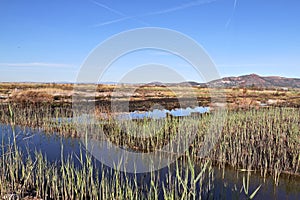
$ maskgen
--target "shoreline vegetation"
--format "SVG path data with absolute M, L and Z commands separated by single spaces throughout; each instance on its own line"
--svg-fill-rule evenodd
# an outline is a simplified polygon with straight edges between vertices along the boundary
M 113 117 L 105 118 L 96 118 L 95 126 L 106 133 L 106 137 L 112 142 L 120 146 L 124 146 L 142 152 L 150 152 L 163 146 L 175 137 L 179 127 L 184 130 L 186 124 L 186 130 L 189 130 L 190 126 L 195 126 L 195 138 L 189 149 L 191 155 L 197 157 L 198 151 L 202 146 L 205 141 L 205 134 L 214 131 L 219 131 L 217 141 L 214 148 L 208 158 L 216 163 L 244 169 L 261 171 L 262 176 L 272 172 L 273 174 L 277 170 L 284 173 L 288 173 L 300 176 L 300 108 L 272 107 L 266 108 L 243 110 L 227 110 L 224 114 L 226 118 L 224 124 L 219 125 L 212 122 L 213 116 L 213 112 L 196 115 L 180 117 L 174 117 L 168 114 L 166 118 L 158 119 L 136 119 L 134 120 L 128 119 L 122 122 L 122 129 L 117 119 Z M 72 118 L 74 114 L 67 109 L 62 108 L 53 110 L 52 107 L 26 107 L 21 109 L 17 104 L 0 107 L 0 121 L 4 124 L 13 124 L 24 127 L 29 127 L 42 130 L 49 134 L 53 133 L 67 137 L 72 137 L 79 138 L 86 136 L 81 134 L 87 127 L 78 121 L 61 122 L 61 118 Z M 154 137 L 143 139 L 139 139 L 138 134 L 143 131 L 140 127 L 147 127 L 149 132 L 155 131 L 155 127 L 160 127 L 160 131 Z M 130 132 L 130 137 L 126 135 L 126 131 Z
M 212 102 L 221 90 L 220 97 L 228 109 L 251 108 L 256 108 L 268 106 L 300 107 L 300 88 L 260 88 L 256 87 L 224 88 L 212 88 L 204 86 L 180 85 L 174 84 L 170 86 L 160 85 L 125 84 L 115 85 L 109 85 L 101 84 L 97 85 L 89 84 L 76 84 L 42 83 L 0 83 L 0 104 L 14 103 L 49 104 L 55 107 L 66 106 L 72 106 L 72 102 L 76 96 L 80 96 L 82 101 L 89 102 L 93 102 L 98 106 L 110 109 L 111 103 L 113 101 L 121 103 L 125 103 L 129 102 L 129 111 L 143 110 L 146 111 L 152 108 L 155 104 L 159 104 L 169 110 L 180 107 L 183 108 L 188 106 L 191 102 L 195 101 L 200 106 L 204 106 L 215 107 L 217 102 Z
M 261 177 L 272 177 L 275 185 L 278 185 L 283 174 L 293 177 L 300 177 L 300 113 L 299 90 L 259 90 L 244 88 L 225 89 L 227 106 L 226 119 L 222 125 L 213 123 L 212 118 L 218 110 L 213 107 L 208 88 L 196 87 L 188 88 L 182 87 L 145 86 L 136 88 L 133 96 L 130 100 L 130 111 L 137 110 L 149 110 L 155 105 L 165 103 L 165 109 L 177 108 L 180 102 L 171 100 L 179 97 L 190 98 L 184 94 L 194 94 L 197 98 L 199 105 L 212 107 L 211 113 L 179 117 L 174 117 L 169 115 L 165 118 L 157 119 L 127 121 L 123 123 L 124 127 L 120 128 L 115 118 L 111 117 L 104 119 L 99 117 L 94 125 L 104 131 L 107 138 L 114 144 L 140 152 L 150 152 L 160 148 L 172 141 L 176 136 L 178 130 L 189 130 L 192 125 L 195 133 L 195 138 L 185 154 L 181 156 L 179 160 L 184 161 L 186 166 L 184 171 L 179 166 L 179 161 L 174 162 L 178 173 L 173 177 L 169 177 L 169 184 L 160 185 L 159 180 L 151 173 L 148 185 L 142 187 L 128 177 L 122 177 L 119 172 L 107 175 L 97 173 L 92 163 L 92 158 L 87 155 L 84 163 L 81 155 L 77 155 L 81 164 L 80 169 L 72 163 L 72 158 L 61 160 L 59 165 L 55 163 L 49 163 L 44 155 L 36 151 L 34 158 L 21 151 L 14 141 L 10 147 L 4 148 L 2 143 L 0 190 L 0 195 L 15 194 L 21 197 L 37 197 L 45 199 L 113 199 L 159 198 L 172 199 L 181 197 L 194 199 L 211 196 L 213 186 L 205 183 L 211 183 L 213 165 L 223 169 L 229 166 L 238 171 L 243 171 L 248 173 L 259 173 Z M 54 133 L 67 137 L 84 137 L 83 133 L 90 129 L 75 121 L 61 123 L 61 119 L 74 117 L 71 106 L 73 88 L 71 84 L 2 84 L 0 94 L 0 122 L 11 126 L 13 131 L 15 126 L 27 127 L 44 130 L 48 135 Z M 110 102 L 112 93 L 117 87 L 113 85 L 98 85 L 96 92 L 96 115 L 105 112 L 110 114 L 111 110 L 104 102 Z M 217 138 L 210 138 L 215 145 L 207 155 L 199 157 L 199 151 L 207 141 L 205 135 L 212 130 L 219 133 Z M 162 127 L 153 137 L 147 138 L 136 137 L 141 131 L 141 127 L 150 131 L 162 123 Z M 248 189 L 249 183 L 244 176 L 243 181 L 243 194 L 236 192 L 251 200 L 259 190 L 259 186 L 251 193 Z M 87 85 L 82 85 L 82 90 L 86 92 L 86 99 L 90 99 L 95 93 L 86 90 Z M 118 96 L 118 101 L 128 100 L 128 93 Z M 202 170 L 195 172 L 194 165 L 200 165 Z M 130 137 L 123 130 L 130 131 Z

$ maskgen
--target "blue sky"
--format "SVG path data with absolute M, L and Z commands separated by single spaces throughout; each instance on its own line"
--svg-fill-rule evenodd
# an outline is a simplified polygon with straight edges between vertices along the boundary
M 291 77 L 300 77 L 300 1 L 296 0 L 183 0 L 162 1 L 154 0 L 148 1 L 94 0 L 28 0 L 24 1 L 10 0 L 0 0 L 0 81 L 21 81 L 46 82 L 75 81 L 81 65 L 92 50 L 103 41 L 112 36 L 126 30 L 145 27 L 159 27 L 171 29 L 178 31 L 196 40 L 206 51 L 213 60 L 221 76 L 235 76 L 244 74 L 255 73 L 262 75 L 277 75 Z M 187 80 L 192 80 L 201 82 L 201 78 L 188 66 L 173 55 L 149 51 L 141 51 L 120 59 L 107 72 L 101 81 L 119 81 L 122 76 L 135 66 L 151 62 L 170 65 Z

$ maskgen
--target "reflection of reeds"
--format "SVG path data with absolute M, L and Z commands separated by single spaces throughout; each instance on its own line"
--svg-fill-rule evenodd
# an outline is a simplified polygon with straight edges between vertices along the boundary
M 299 128 L 300 112 L 299 108 L 267 108 L 265 109 L 228 111 L 226 121 L 213 149 L 208 153 L 206 158 L 223 166 L 228 164 L 238 169 L 243 169 L 259 171 L 264 178 L 270 173 L 277 185 L 281 173 L 299 174 L 300 158 L 300 133 Z M 72 158 L 65 159 L 61 166 L 50 164 L 38 153 L 34 159 L 28 157 L 24 162 L 16 144 L 10 150 L 1 156 L 1 170 L 6 173 L 1 173 L 1 191 L 25 191 L 19 188 L 33 188 L 38 196 L 51 195 L 55 197 L 66 194 L 65 199 L 77 197 L 82 198 L 88 198 L 88 195 L 100 195 L 95 191 L 100 190 L 102 195 L 109 198 L 120 198 L 124 196 L 135 197 L 140 197 L 136 186 L 124 186 L 121 182 L 125 181 L 120 177 L 103 178 L 100 182 L 93 179 L 97 176 L 92 165 L 91 158 L 87 158 L 87 162 L 83 162 L 82 155 L 77 155 L 82 165 L 80 171 L 72 162 Z M 211 130 L 218 130 L 217 125 L 211 122 L 213 114 L 194 115 L 187 117 L 176 117 L 168 116 L 163 119 L 124 120 L 120 122 L 113 118 L 112 113 L 107 113 L 108 118 L 98 118 L 93 126 L 104 131 L 107 138 L 116 145 L 132 149 L 139 152 L 150 152 L 161 148 L 175 139 L 178 131 L 187 132 L 193 130 L 196 135 L 194 142 L 190 145 L 188 153 L 182 155 L 190 163 L 194 162 L 198 156 L 206 135 Z M 50 133 L 54 131 L 63 135 L 80 137 L 79 129 L 85 133 L 90 127 L 75 121 L 61 123 L 59 119 L 74 117 L 70 108 L 45 106 L 22 106 L 15 104 L 8 106 L 3 104 L 0 110 L 0 118 L 1 122 L 9 124 L 13 127 L 17 124 L 23 126 L 29 126 L 35 128 L 41 128 Z M 184 175 L 187 173 L 190 178 L 197 181 L 202 180 L 193 170 L 191 163 L 181 174 L 177 174 L 172 185 L 163 187 L 165 197 L 174 197 L 174 195 L 184 194 L 188 198 L 192 198 L 196 193 L 194 182 L 187 181 Z M 149 182 L 152 186 L 148 188 L 153 198 L 158 194 L 157 187 L 158 181 L 154 179 Z M 151 137 L 141 136 L 145 132 L 152 133 Z M 93 138 L 98 135 L 88 135 Z M 28 171 L 32 173 L 24 173 Z M 129 184 L 129 180 L 125 179 Z
M 164 177 L 160 177 L 156 172 L 152 172 L 142 175 L 121 173 L 117 165 L 115 170 L 107 169 L 99 171 L 99 165 L 95 164 L 92 157 L 88 155 L 84 155 L 81 150 L 79 155 L 74 154 L 55 163 L 51 163 L 39 152 L 35 152 L 34 156 L 30 156 L 29 152 L 23 153 L 21 151 L 15 152 L 11 146 L 1 155 L 0 170 L 1 174 L 0 179 L 0 197 L 17 197 L 21 198 L 28 197 L 36 197 L 44 199 L 125 199 L 157 199 L 161 198 L 168 199 L 204 199 L 214 197 L 214 187 L 213 183 L 214 177 L 211 162 L 205 161 L 201 162 L 196 165 L 189 155 L 187 154 L 185 158 L 182 157 L 169 167 Z M 232 191 L 237 199 L 246 196 L 251 199 L 258 193 L 259 187 L 249 194 L 249 175 L 246 184 L 244 179 L 241 191 Z M 79 165 L 74 165 L 74 159 L 79 161 Z
M 300 114 L 299 109 L 287 108 L 272 108 L 268 109 L 230 112 L 228 116 L 227 121 L 217 147 L 211 156 L 221 162 L 224 162 L 238 168 L 259 170 L 264 177 L 269 171 L 273 176 L 277 184 L 280 172 L 287 172 L 293 174 L 299 174 L 300 156 L 300 132 L 299 128 Z
M 176 176 L 170 175 L 173 169 L 169 168 L 167 182 L 161 182 L 160 178 L 165 179 L 152 172 L 147 174 L 147 184 L 140 180 L 136 175 L 124 174 L 116 170 L 103 170 L 101 175 L 98 167 L 93 161 L 92 157 L 88 155 L 84 156 L 82 152 L 78 155 L 71 155 L 67 158 L 61 159 L 59 163 L 49 163 L 42 153 L 36 152 L 33 157 L 28 152 L 24 154 L 20 151 L 16 152 L 13 147 L 8 147 L 1 156 L 0 169 L 1 174 L 0 179 L 0 197 L 15 195 L 22 198 L 32 196 L 47 199 L 153 199 L 157 199 L 163 191 L 163 197 L 175 197 L 171 199 L 176 199 L 182 196 L 189 198 L 194 198 L 209 194 L 209 188 L 207 183 L 204 187 L 203 181 L 206 177 L 210 179 L 212 172 L 209 162 L 202 164 L 200 172 L 196 172 L 192 161 L 188 159 L 189 167 L 185 170 L 179 169 L 177 164 L 177 171 Z M 79 160 L 79 166 L 74 166 L 74 158 Z M 163 186 L 163 190 L 159 189 Z
M 211 158 L 219 162 L 246 169 L 251 165 L 253 169 L 260 170 L 264 174 L 268 171 L 288 171 L 292 173 L 299 173 L 300 157 L 300 145 L 299 126 L 300 114 L 299 109 L 293 108 L 267 108 L 267 109 L 240 111 L 228 111 L 227 117 L 218 141 L 217 145 L 211 153 Z M 196 138 L 194 144 L 190 146 L 195 152 L 203 145 L 204 137 L 207 133 L 217 125 L 211 123 L 212 115 L 204 114 L 199 116 L 181 117 L 173 117 L 169 115 L 163 119 L 124 120 L 121 122 L 113 118 L 112 113 L 107 113 L 108 119 L 98 119 L 96 123 L 106 134 L 109 139 L 116 144 L 123 145 L 143 151 L 153 151 L 171 141 L 175 136 L 178 130 L 184 131 L 191 130 L 191 125 L 198 125 L 192 129 L 196 131 Z M 0 118 L 2 123 L 11 124 L 11 120 L 10 113 L 14 113 L 13 122 L 19 125 L 41 128 L 48 132 L 57 132 L 63 135 L 80 136 L 75 128 L 83 125 L 76 121 L 60 122 L 60 118 L 70 118 L 73 114 L 70 109 L 61 107 L 55 108 L 44 106 L 37 106 L 20 107 L 16 104 L 9 106 L 5 106 L 0 109 Z M 147 137 L 140 134 L 148 132 L 152 134 L 152 137 Z M 98 109 L 97 114 L 102 113 Z
M 299 174 L 300 158 L 300 130 L 299 132 L 300 110 L 297 108 L 265 108 L 265 109 L 242 111 L 228 111 L 226 120 L 219 138 L 215 146 L 210 153 L 208 157 L 212 160 L 222 164 L 228 164 L 237 168 L 256 170 L 260 171 L 264 177 L 270 172 L 274 175 L 274 179 L 278 182 L 278 178 L 281 172 L 287 172 L 293 174 Z M 108 118 L 99 118 L 94 125 L 97 129 L 101 129 L 109 140 L 117 145 L 121 146 L 142 152 L 151 152 L 156 150 L 171 142 L 175 138 L 178 131 L 184 132 L 193 130 L 196 135 L 194 142 L 189 148 L 190 152 L 197 156 L 199 150 L 203 145 L 204 140 L 207 133 L 212 130 L 217 130 L 218 125 L 211 122 L 213 114 L 194 115 L 189 117 L 173 117 L 169 115 L 163 119 L 124 120 L 120 121 L 113 118 L 113 114 L 105 110 Z M 0 110 L 0 118 L 1 122 L 8 124 L 14 123 L 20 125 L 32 127 L 41 128 L 47 132 L 56 132 L 66 136 L 73 136 L 80 137 L 78 129 L 85 133 L 84 126 L 79 121 L 60 122 L 60 118 L 70 118 L 73 114 L 69 108 L 60 107 L 54 108 L 50 106 L 36 106 L 20 107 L 16 104 L 8 106 L 3 106 Z M 96 110 L 97 116 L 104 111 Z M 90 137 L 97 137 L 97 135 L 90 135 Z M 10 117 L 13 112 L 13 119 Z

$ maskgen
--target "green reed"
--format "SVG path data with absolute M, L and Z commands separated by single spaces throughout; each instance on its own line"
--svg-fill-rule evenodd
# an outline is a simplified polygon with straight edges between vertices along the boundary
M 174 144 L 173 150 L 179 150 L 176 141 L 187 143 L 185 136 L 190 130 L 195 137 L 187 152 L 182 153 L 181 157 L 186 163 L 185 168 L 180 167 L 180 163 L 175 163 L 176 177 L 168 177 L 168 184 L 162 184 L 164 198 L 171 199 L 182 197 L 190 199 L 197 198 L 199 193 L 196 189 L 196 185 L 203 184 L 205 174 L 212 174 L 211 165 L 203 161 L 224 167 L 229 164 L 239 170 L 258 171 L 264 177 L 271 174 L 277 184 L 282 173 L 294 175 L 299 175 L 300 157 L 300 108 L 264 108 L 257 110 L 245 110 L 227 111 L 226 119 L 218 138 L 214 138 L 215 145 L 205 156 L 199 154 L 199 150 L 203 147 L 207 133 L 212 133 L 219 130 L 220 124 L 214 124 L 212 120 L 214 113 L 184 117 L 176 117 L 168 116 L 162 119 L 122 120 L 117 120 L 109 113 L 109 118 L 97 117 L 92 125 L 84 125 L 77 121 L 70 121 L 62 122 L 60 119 L 74 117 L 69 108 L 45 106 L 34 107 L 36 106 L 21 107 L 17 105 L 2 105 L 0 112 L 0 119 L 2 123 L 9 124 L 13 127 L 17 125 L 43 129 L 50 134 L 53 132 L 67 136 L 80 137 L 87 137 L 86 133 L 93 129 L 102 130 L 106 138 L 116 145 L 131 149 L 137 152 L 151 152 L 161 148 L 168 144 Z M 1 154 L 1 178 L 0 183 L 1 195 L 10 192 L 14 192 L 20 195 L 33 194 L 42 198 L 77 199 L 126 199 L 157 198 L 160 194 L 158 188 L 159 179 L 151 173 L 150 186 L 139 186 L 136 181 L 132 182 L 129 177 L 124 177 L 117 173 L 110 174 L 98 172 L 92 161 L 92 157 L 83 158 L 82 154 L 63 158 L 60 163 L 49 163 L 46 158 L 37 152 L 34 158 L 28 155 L 25 160 L 23 154 L 15 144 Z M 203 171 L 196 172 L 194 168 L 194 164 L 201 164 Z M 80 167 L 74 165 L 73 159 L 77 159 L 82 163 Z M 202 186 L 202 190 L 209 192 L 213 186 Z M 87 136 L 98 139 L 98 134 L 91 134 Z M 151 137 L 147 136 L 140 133 L 151 133 Z M 148 191 L 147 194 L 141 194 L 141 191 Z M 248 190 L 243 190 L 249 194 Z
M 159 179 L 154 172 L 150 172 L 150 185 L 144 184 L 138 185 L 136 177 L 133 183 L 128 175 L 122 176 L 122 172 L 111 170 L 103 171 L 100 179 L 97 165 L 93 164 L 91 156 L 82 154 L 76 155 L 80 162 L 80 166 L 75 166 L 72 155 L 65 159 L 62 159 L 60 164 L 56 163 L 51 163 L 39 152 L 35 152 L 34 157 L 27 153 L 22 155 L 23 159 L 11 148 L 9 148 L 1 157 L 0 172 L 1 170 L 0 183 L 0 196 L 3 197 L 13 194 L 21 198 L 28 197 L 38 197 L 44 199 L 158 199 L 161 191 L 159 191 Z M 209 162 L 205 162 L 201 168 L 201 172 L 196 172 L 190 162 L 190 167 L 184 170 L 179 169 L 178 164 L 176 177 L 172 177 L 169 173 L 169 183 L 163 185 L 163 197 L 169 197 L 196 198 L 197 194 L 199 199 L 199 191 L 195 188 L 198 183 L 202 189 L 204 177 L 209 176 L 212 172 L 211 166 Z M 188 181 L 187 178 L 192 173 L 192 179 Z M 21 150 L 17 153 L 21 155 Z M 192 185 L 188 185 L 191 181 Z

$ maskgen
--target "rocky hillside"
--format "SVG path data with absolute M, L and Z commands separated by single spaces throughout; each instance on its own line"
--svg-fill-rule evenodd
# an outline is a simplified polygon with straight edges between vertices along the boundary
M 209 82 L 208 85 L 211 87 L 248 87 L 267 88 L 300 88 L 300 79 L 298 78 L 288 78 L 277 76 L 265 76 L 267 77 L 260 76 L 256 74 L 252 74 L 248 75 L 245 75 L 237 77 L 227 77 Z

